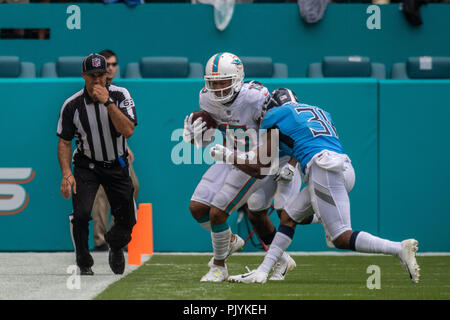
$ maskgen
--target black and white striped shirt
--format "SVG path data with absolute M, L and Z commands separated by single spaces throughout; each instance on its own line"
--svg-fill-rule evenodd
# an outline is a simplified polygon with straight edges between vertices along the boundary
M 125 154 L 127 149 L 127 142 L 125 137 L 116 130 L 108 114 L 107 108 L 101 103 L 92 101 L 85 88 L 70 97 L 64 103 L 61 110 L 57 128 L 57 135 L 64 140 L 71 140 L 76 137 L 77 150 L 74 152 L 83 154 L 91 159 L 99 161 L 112 161 Z M 110 85 L 108 88 L 110 95 L 121 112 L 125 115 L 137 126 L 136 112 L 133 100 L 126 88 Z

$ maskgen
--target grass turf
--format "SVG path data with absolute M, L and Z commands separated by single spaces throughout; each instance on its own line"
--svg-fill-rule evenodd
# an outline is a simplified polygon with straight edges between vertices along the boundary
M 386 256 L 293 256 L 297 264 L 296 268 L 287 275 L 285 281 L 269 281 L 265 284 L 217 283 L 200 283 L 200 278 L 209 270 L 207 266 L 210 256 L 204 255 L 160 255 L 156 254 L 138 269 L 110 286 L 95 298 L 111 300 L 119 299 L 142 300 L 294 300 L 302 299 L 315 300 L 329 299 L 357 300 L 373 299 L 380 300 L 429 299 L 450 300 L 450 256 L 422 256 L 416 257 L 421 269 L 421 276 L 419 284 L 410 283 L 409 276 L 396 257 Z M 246 255 L 233 255 L 227 262 L 229 274 L 233 275 L 247 272 L 245 266 L 254 269 L 262 262 L 264 256 Z M 370 275 L 366 269 L 371 265 L 378 265 L 381 271 L 381 289 L 368 289 L 366 283 Z

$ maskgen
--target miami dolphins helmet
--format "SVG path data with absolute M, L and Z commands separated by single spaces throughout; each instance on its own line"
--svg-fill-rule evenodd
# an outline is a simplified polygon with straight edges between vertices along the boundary
M 218 53 L 212 56 L 208 61 L 205 68 L 205 75 L 204 77 L 206 89 L 210 92 L 211 99 L 220 103 L 225 104 L 231 101 L 239 92 L 242 86 L 244 77 L 244 69 L 242 61 L 235 54 L 224 52 L 222 53 Z

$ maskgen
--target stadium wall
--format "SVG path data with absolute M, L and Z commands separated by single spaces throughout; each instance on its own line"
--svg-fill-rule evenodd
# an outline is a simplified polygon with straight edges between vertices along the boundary
M 271 90 L 280 87 L 293 88 L 303 102 L 323 107 L 331 113 L 344 147 L 351 158 L 356 172 L 356 185 L 350 196 L 352 208 L 352 225 L 355 230 L 363 230 L 394 240 L 415 236 L 421 243 L 421 251 L 450 251 L 450 236 L 445 227 L 450 224 L 450 204 L 448 194 L 450 151 L 448 147 L 448 106 L 450 81 L 404 81 L 363 79 L 260 79 Z M 60 109 L 65 99 L 83 87 L 82 79 L 69 78 L 65 79 L 0 79 L 0 94 L 3 103 L 0 109 L 1 146 L 0 171 L 0 251 L 51 251 L 72 250 L 68 216 L 71 212 L 71 202 L 59 195 L 61 177 L 56 150 L 57 144 L 56 127 Z M 160 79 L 121 79 L 117 83 L 128 88 L 135 100 L 139 123 L 129 143 L 136 156 L 134 166 L 140 182 L 138 203 L 153 202 L 154 244 L 156 252 L 193 251 L 211 251 L 210 235 L 195 222 L 188 210 L 190 196 L 211 159 L 207 156 L 202 160 L 202 152 L 181 141 L 184 115 L 198 108 L 198 94 L 204 83 L 199 79 L 164 80 Z M 290 250 L 301 251 L 316 251 L 327 250 L 321 225 L 297 226 L 296 236 Z M 4 205 L 11 196 L 24 199 L 12 209 L 5 210 Z M 234 232 L 242 228 L 236 212 L 231 215 L 229 222 Z M 7 168 L 28 169 L 28 174 L 15 176 Z M 273 214 L 273 221 L 278 227 L 279 219 Z M 250 245 L 246 251 L 256 251 Z
M 35 62 L 39 74 L 43 63 L 54 62 L 60 56 L 85 56 L 94 51 L 110 48 L 118 54 L 120 67 L 124 73 L 127 63 L 139 61 L 142 56 L 186 56 L 192 62 L 205 64 L 208 58 L 218 51 L 229 51 L 241 56 L 271 56 L 274 62 L 280 62 L 288 65 L 290 77 L 305 77 L 308 65 L 315 62 L 320 62 L 323 56 L 344 55 L 360 55 L 370 57 L 373 62 L 384 63 L 389 74 L 393 63 L 404 62 L 409 56 L 449 56 L 450 42 L 446 30 L 450 30 L 450 7 L 446 4 L 429 4 L 420 8 L 423 24 L 419 27 L 410 26 L 396 4 L 380 6 L 380 29 L 369 29 L 366 24 L 373 13 L 367 13 L 368 4 L 329 4 L 322 20 L 315 24 L 307 24 L 301 19 L 297 4 L 239 4 L 235 6 L 233 17 L 227 28 L 222 32 L 215 28 L 213 7 L 209 5 L 173 4 L 146 4 L 131 8 L 123 4 L 76 4 L 80 9 L 79 29 L 70 29 L 75 23 L 71 4 L 9 4 L 0 8 L 0 28 L 50 28 L 50 40 L 0 40 L 0 55 L 19 55 L 22 60 Z

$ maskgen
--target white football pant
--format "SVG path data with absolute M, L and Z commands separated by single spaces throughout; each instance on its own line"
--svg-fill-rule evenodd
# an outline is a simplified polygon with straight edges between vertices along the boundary
M 350 209 L 350 204 L 348 194 L 353 188 L 355 181 L 355 174 L 350 160 L 347 155 L 324 150 L 313 157 L 307 166 L 305 180 L 309 183 L 303 190 L 289 199 L 286 205 L 285 210 L 290 217 L 299 224 L 305 218 L 315 213 L 322 221 L 324 227 L 330 236 L 331 240 L 334 240 L 345 231 L 351 230 Z

